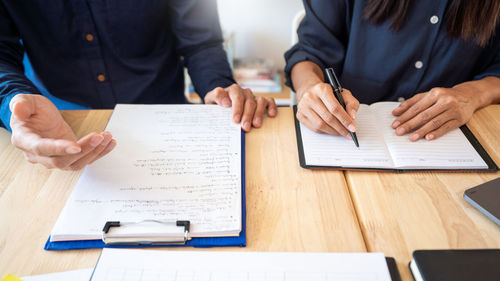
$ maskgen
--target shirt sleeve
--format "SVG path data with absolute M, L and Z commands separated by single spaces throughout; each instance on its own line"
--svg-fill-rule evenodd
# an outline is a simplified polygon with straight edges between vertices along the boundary
M 326 67 L 332 67 L 340 76 L 345 55 L 345 51 L 347 44 L 348 34 L 347 29 L 350 16 L 350 1 L 346 0 L 330 0 L 326 1 L 314 0 L 303 0 L 305 11 L 305 16 L 300 25 L 297 31 L 298 37 L 298 43 L 285 53 L 286 66 L 285 71 L 286 84 L 293 89 L 291 78 L 291 70 L 296 64 L 303 61 L 310 61 L 315 63 L 323 69 Z
M 3 126 L 9 130 L 10 130 L 10 119 L 11 113 L 9 107 L 10 100 L 17 94 L 21 93 L 30 94 L 39 94 L 39 91 L 24 74 L 23 59 L 24 49 L 20 41 L 20 37 L 15 26 L 4 5 L 0 2 L 0 119 Z
M 184 59 L 184 63 L 187 68 L 194 86 L 198 94 L 203 98 L 210 91 L 217 87 L 227 87 L 235 83 L 223 46 L 223 39 L 218 16 L 216 0 L 170 0 L 170 13 L 171 23 L 177 42 L 177 51 Z
M 478 72 L 474 77 L 474 80 L 479 80 L 488 76 L 494 76 L 500 78 L 500 24 L 498 24 L 496 30 L 495 34 L 487 47 L 483 51 L 481 57 L 478 61 L 478 63 L 481 67 Z

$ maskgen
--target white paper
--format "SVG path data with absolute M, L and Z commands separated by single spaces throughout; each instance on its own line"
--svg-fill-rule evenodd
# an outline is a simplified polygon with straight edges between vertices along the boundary
M 117 147 L 108 155 L 86 168 L 66 204 L 53 230 L 51 237 L 51 241 L 94 239 L 100 239 L 102 229 L 106 221 L 125 221 L 131 222 L 154 219 L 166 221 L 187 220 L 191 221 L 191 236 L 218 235 L 238 235 L 241 229 L 241 128 L 232 122 L 231 109 L 218 106 L 200 105 L 117 105 L 106 129 L 112 133 L 117 142 Z
M 212 252 L 133 250 L 126 249 L 104 249 L 91 281 L 182 281 L 186 280 L 211 281 L 311 281 L 391 281 L 385 258 L 382 253 L 270 253 L 248 252 Z
M 93 267 L 88 269 L 75 270 L 71 271 L 54 273 L 39 275 L 29 276 L 20 278 L 24 281 L 89 281 L 92 275 Z

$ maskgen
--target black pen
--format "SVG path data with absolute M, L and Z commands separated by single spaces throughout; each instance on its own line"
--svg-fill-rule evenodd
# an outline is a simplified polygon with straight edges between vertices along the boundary
M 333 69 L 331 68 L 326 68 L 325 71 L 328 78 L 331 86 L 332 86 L 335 96 L 343 108 L 346 109 L 346 106 L 344 101 L 342 97 L 342 93 L 343 89 Z M 357 133 L 349 131 L 352 138 L 356 146 L 359 148 L 359 145 L 356 134 Z

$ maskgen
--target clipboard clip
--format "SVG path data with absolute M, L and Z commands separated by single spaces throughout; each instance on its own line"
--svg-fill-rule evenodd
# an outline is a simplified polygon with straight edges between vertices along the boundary
M 153 245 L 185 245 L 186 242 L 192 238 L 189 237 L 190 225 L 190 221 L 184 220 L 179 220 L 174 222 L 157 220 L 145 220 L 137 222 L 106 221 L 102 231 L 102 241 L 107 245 L 142 245 L 146 246 Z

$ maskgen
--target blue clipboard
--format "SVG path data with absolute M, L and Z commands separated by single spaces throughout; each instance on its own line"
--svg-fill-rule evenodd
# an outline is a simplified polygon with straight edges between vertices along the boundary
M 70 241 L 50 242 L 50 235 L 44 247 L 45 250 L 75 250 L 82 249 L 105 248 L 128 248 L 161 247 L 190 247 L 203 248 L 233 246 L 242 247 L 246 247 L 246 207 L 245 184 L 245 134 L 242 130 L 242 153 L 241 174 L 242 180 L 241 184 L 242 192 L 241 190 L 242 198 L 242 229 L 239 236 L 223 237 L 194 237 L 183 245 L 143 245 L 139 246 L 129 245 L 107 245 L 101 240 L 82 240 Z

